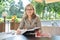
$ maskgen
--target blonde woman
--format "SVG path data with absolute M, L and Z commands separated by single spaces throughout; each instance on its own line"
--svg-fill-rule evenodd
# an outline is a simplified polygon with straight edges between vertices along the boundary
M 17 34 L 20 34 L 21 33 L 20 29 L 28 29 L 26 30 L 32 29 L 36 27 L 39 27 L 39 31 L 41 32 L 41 23 L 39 17 L 36 15 L 35 10 L 32 4 L 28 4 L 25 8 L 25 11 L 22 19 L 20 23 L 20 25 L 17 30 Z

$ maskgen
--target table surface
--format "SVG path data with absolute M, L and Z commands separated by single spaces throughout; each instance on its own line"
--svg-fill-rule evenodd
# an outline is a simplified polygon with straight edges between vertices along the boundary
M 34 36 L 30 36 L 18 35 L 8 34 L 4 33 L 0 33 L 0 40 L 51 40 L 51 38 L 46 37 L 42 37 L 38 38 Z

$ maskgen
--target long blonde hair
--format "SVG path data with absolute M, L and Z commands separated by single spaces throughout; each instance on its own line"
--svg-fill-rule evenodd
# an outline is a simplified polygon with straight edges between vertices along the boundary
M 34 11 L 31 17 L 32 17 L 33 20 L 36 16 L 36 14 L 34 13 L 36 13 L 34 8 L 32 4 L 28 4 L 25 8 L 25 12 L 24 13 L 23 18 L 26 18 L 24 19 L 28 18 L 28 16 L 26 12 L 26 8 L 29 6 L 31 6 L 32 7 Z

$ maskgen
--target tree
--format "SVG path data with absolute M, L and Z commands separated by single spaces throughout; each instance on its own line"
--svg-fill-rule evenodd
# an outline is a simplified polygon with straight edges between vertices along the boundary
M 54 16 L 56 20 L 56 17 L 57 16 L 60 15 L 60 2 L 53 2 L 55 3 L 51 3 L 47 4 L 47 8 L 48 10 L 47 11 L 51 12 L 52 10 L 53 13 L 55 16 Z M 54 14 L 54 13 L 55 13 L 56 14 Z M 58 14 L 59 15 L 57 15 L 57 14 Z
M 31 2 L 34 6 L 36 10 L 36 12 L 40 17 L 42 16 L 40 16 L 43 10 L 44 5 L 42 3 L 38 2 L 35 1 L 35 0 L 31 0 L 33 1 Z
M 21 0 L 17 3 L 19 4 L 15 4 L 14 0 L 10 5 L 11 6 L 10 9 L 10 15 L 11 15 L 15 14 L 19 17 L 23 16 L 20 14 L 24 13 L 20 10 L 23 10 L 23 4 Z

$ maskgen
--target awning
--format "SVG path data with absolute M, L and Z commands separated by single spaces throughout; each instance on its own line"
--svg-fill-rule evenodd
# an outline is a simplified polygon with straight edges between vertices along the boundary
M 58 2 L 60 2 L 60 0 L 45 0 L 46 3 Z M 38 2 L 43 2 L 43 0 L 34 0 Z

